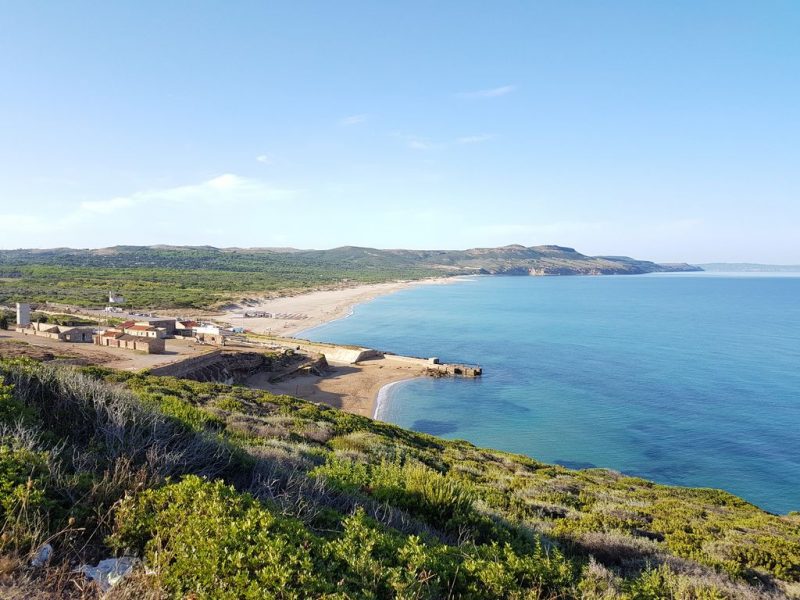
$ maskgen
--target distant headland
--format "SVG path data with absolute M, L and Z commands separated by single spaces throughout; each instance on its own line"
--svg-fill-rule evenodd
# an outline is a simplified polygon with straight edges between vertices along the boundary
M 699 265 L 704 271 L 715 272 L 740 273 L 800 273 L 800 265 L 778 265 L 755 263 L 708 263 Z

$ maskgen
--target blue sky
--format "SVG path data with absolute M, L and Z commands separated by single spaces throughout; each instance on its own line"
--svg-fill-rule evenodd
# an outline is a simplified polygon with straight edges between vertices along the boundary
M 654 260 L 800 262 L 800 2 L 677 1 L 329 2 L 0 2 L 0 248 L 164 243 L 227 246 L 286 246 L 323 248 L 348 244 L 384 247 L 439 248 L 552 243 L 573 246 L 588 254 L 626 254 Z

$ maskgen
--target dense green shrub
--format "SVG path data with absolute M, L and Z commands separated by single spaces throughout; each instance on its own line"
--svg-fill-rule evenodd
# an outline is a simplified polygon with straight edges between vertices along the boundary
M 455 547 L 425 543 L 415 536 L 405 536 L 382 529 L 360 510 L 343 521 L 341 533 L 326 539 L 307 530 L 297 521 L 280 516 L 251 497 L 219 482 L 208 482 L 191 475 L 179 483 L 147 491 L 127 500 L 116 513 L 117 528 L 109 543 L 122 550 L 143 553 L 149 565 L 156 570 L 162 584 L 177 598 L 190 594 L 221 599 L 274 597 L 279 598 L 339 597 L 344 598 L 441 598 L 449 593 L 462 598 L 512 598 L 549 597 L 571 589 L 575 578 L 575 568 L 556 551 L 546 552 L 539 544 L 531 554 L 519 555 L 508 546 L 490 545 Z
M 289 397 L 243 388 L 89 368 L 75 369 L 23 361 L 0 361 L 0 505 L 4 550 L 26 552 L 42 538 L 67 546 L 60 533 L 71 518 L 70 548 L 107 557 L 106 536 L 118 551 L 128 547 L 157 569 L 151 585 L 164 587 L 173 597 L 259 597 L 257 588 L 277 597 L 380 598 L 660 598 L 703 599 L 755 597 L 800 578 L 800 518 L 771 515 L 724 492 L 667 487 L 599 469 L 575 471 L 519 456 L 438 439 Z
M 9 426 L 19 422 L 29 422 L 34 418 L 35 413 L 14 397 L 12 391 L 12 387 L 2 383 L 2 379 L 0 379 L 0 426 L 5 425 Z
M 46 453 L 33 451 L 18 445 L 10 435 L 0 436 L 0 521 L 2 525 L 0 529 L 0 551 L 8 549 L 28 551 L 32 544 L 46 536 L 54 503 L 47 497 L 46 490 L 48 471 Z
M 143 492 L 137 499 L 129 499 L 117 512 L 116 520 L 118 528 L 111 540 L 113 546 L 131 548 L 144 555 L 149 565 L 156 569 L 163 584 L 178 597 L 194 593 L 206 597 L 238 599 L 270 597 L 287 598 L 304 598 L 322 591 L 323 585 L 307 552 L 311 539 L 297 522 L 275 516 L 247 495 L 241 495 L 221 482 L 207 483 L 197 477 L 188 476 L 181 483 Z
M 744 543 L 736 545 L 730 549 L 731 559 L 735 561 L 740 565 L 765 570 L 782 579 L 793 581 L 800 581 L 800 536 L 792 540 L 772 536 L 758 535 L 753 536 Z
M 682 599 L 707 600 L 724 600 L 727 596 L 711 585 L 698 584 L 689 578 L 672 572 L 665 564 L 657 568 L 648 570 L 624 586 L 634 600 L 667 600 Z
M 374 465 L 330 457 L 326 463 L 312 471 L 311 476 L 321 476 L 340 489 L 362 492 L 378 500 L 403 509 L 446 530 L 455 530 L 461 525 L 472 524 L 478 519 L 473 506 L 473 495 L 464 483 L 439 473 L 417 462 L 408 462 L 404 464 L 384 462 Z

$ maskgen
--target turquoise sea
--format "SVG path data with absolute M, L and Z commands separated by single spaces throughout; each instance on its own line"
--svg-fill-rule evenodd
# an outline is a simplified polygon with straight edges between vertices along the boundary
M 378 418 L 412 429 L 510 451 L 575 468 L 604 467 L 668 484 L 723 488 L 775 513 L 800 510 L 800 276 L 700 274 L 578 277 L 478 277 L 447 285 L 425 285 L 404 290 L 356 307 L 352 316 L 303 333 L 309 339 L 364 345 L 403 354 L 440 357 L 443 362 L 477 363 L 484 367 L 484 377 L 478 380 L 425 378 L 402 382 L 383 391 Z

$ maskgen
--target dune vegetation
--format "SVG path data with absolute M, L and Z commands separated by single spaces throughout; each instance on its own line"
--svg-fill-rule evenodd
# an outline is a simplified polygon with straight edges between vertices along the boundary
M 457 441 L 446 441 L 298 399 L 244 388 L 82 367 L 57 366 L 17 358 L 0 364 L 0 596 L 90 598 L 97 594 L 73 568 L 113 556 L 134 556 L 142 565 L 106 596 L 118 598 L 780 598 L 797 592 L 800 575 L 800 515 L 773 516 L 723 491 L 669 487 L 603 470 L 575 471 Z M 55 548 L 48 566 L 32 568 L 29 560 L 45 542 Z

